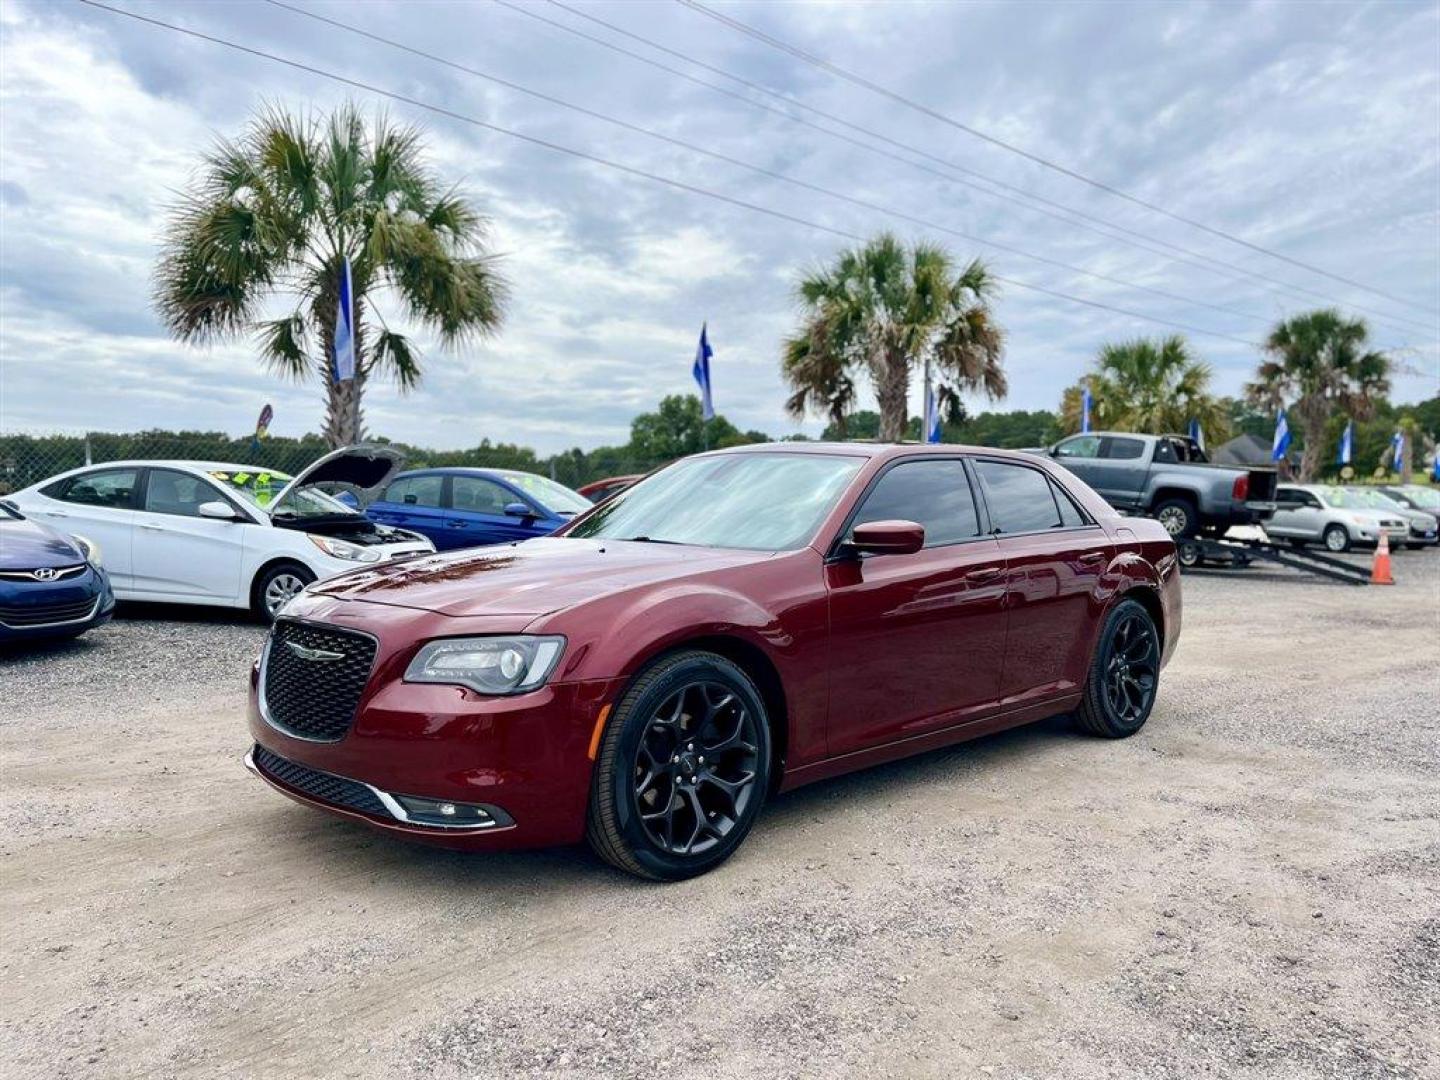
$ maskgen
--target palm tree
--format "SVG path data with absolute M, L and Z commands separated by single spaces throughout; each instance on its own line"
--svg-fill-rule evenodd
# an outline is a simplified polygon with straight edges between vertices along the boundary
M 420 353 L 410 339 L 391 327 L 375 302 L 380 290 L 392 290 L 396 313 L 437 333 L 444 348 L 495 332 L 501 321 L 506 285 L 484 247 L 487 221 L 453 189 L 444 188 L 424 164 L 421 131 L 391 123 L 382 112 L 368 127 L 355 105 L 344 106 L 327 120 L 266 108 L 238 140 L 221 140 L 203 159 L 198 173 L 171 213 L 156 274 L 156 304 L 171 334 L 183 341 L 203 344 L 253 334 L 268 368 L 298 379 L 318 375 L 326 389 L 325 439 L 333 447 L 358 442 L 365 434 L 360 400 L 371 376 L 393 377 L 404 393 L 418 384 L 422 374 Z M 333 348 L 340 276 L 347 257 L 351 266 L 356 371 L 353 380 L 334 381 Z M 278 299 L 294 310 L 277 320 L 262 317 Z
M 1288 401 L 1287 416 L 1301 431 L 1303 439 L 1299 478 L 1303 483 L 1313 480 L 1319 469 L 1325 447 L 1324 436 L 1326 423 L 1337 407 L 1357 420 L 1370 416 L 1377 399 L 1389 390 L 1390 361 L 1383 353 L 1366 349 L 1368 331 L 1364 320 L 1346 318 L 1336 309 L 1323 309 L 1290 318 L 1276 326 L 1263 347 L 1272 358 L 1259 364 L 1256 380 L 1245 386 L 1248 400 L 1271 411 Z
M 1102 346 L 1092 371 L 1083 381 L 1090 387 L 1093 403 L 1092 420 L 1101 426 L 1152 433 L 1185 432 L 1191 419 L 1197 420 L 1211 441 L 1225 438 L 1230 426 L 1224 406 L 1210 393 L 1211 367 L 1198 359 L 1184 337 L 1176 335 L 1163 339 L 1141 339 Z M 1061 399 L 1062 426 L 1069 430 L 1080 430 L 1080 386 L 1068 389 Z
M 841 422 L 855 401 L 854 373 L 867 372 L 875 388 L 881 418 L 879 438 L 897 442 L 905 432 L 911 371 L 929 362 L 936 375 L 940 400 L 954 412 L 962 390 L 980 390 L 993 399 L 1005 396 L 1007 385 L 1002 366 L 1003 337 L 987 306 L 995 284 L 983 264 L 974 260 L 959 274 L 945 249 L 923 243 L 908 247 L 886 233 L 861 247 L 843 252 L 832 266 L 808 273 L 798 282 L 797 292 L 805 311 L 803 328 L 783 344 L 782 371 L 793 392 L 786 405 L 791 414 L 802 418 L 808 410 L 824 413 L 832 423 Z

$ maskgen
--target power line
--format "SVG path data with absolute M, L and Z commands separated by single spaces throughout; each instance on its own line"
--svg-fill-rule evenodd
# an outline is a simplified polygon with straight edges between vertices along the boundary
M 1071 264 L 918 217 L 897 209 L 856 197 L 742 160 L 618 118 L 528 87 L 355 26 L 305 9 L 283 0 L 268 0 L 273 6 L 499 85 L 511 90 L 683 149 L 690 152 L 813 192 L 933 230 L 944 232 L 978 244 L 1112 284 L 1149 293 L 1177 303 L 1201 307 L 1268 324 L 1270 319 L 1227 306 L 1215 304 Z
M 1082 211 L 937 156 L 841 117 L 691 56 L 557 0 L 548 0 L 552 5 L 610 31 L 691 64 L 788 105 L 943 166 L 949 172 L 941 173 L 917 161 L 882 149 L 751 98 L 574 27 L 546 17 L 511 0 L 491 0 L 509 10 L 738 101 L 894 161 L 898 161 L 944 179 L 1115 240 L 1214 274 L 1214 265 L 1261 284 L 1272 291 L 1307 297 L 1327 304 L 1348 307 L 1381 321 L 1410 326 L 1400 333 L 1409 335 L 1416 327 L 1429 335 L 1434 327 L 1406 316 L 1389 314 L 1352 303 L 1342 303 L 1320 292 L 1272 277 Z M 973 177 L 1027 199 L 1064 212 L 1064 216 L 976 184 L 954 174 Z M 1151 244 L 1184 254 L 1184 259 L 1158 249 Z
M 859 243 L 866 239 L 861 235 L 644 170 L 509 128 L 321 68 L 220 37 L 113 6 L 98 0 L 78 0 L 88 6 L 254 56 L 486 130 L 505 135 L 526 143 L 635 176 L 688 193 L 694 194 Z M 1048 296 L 1193 333 L 1222 339 L 1257 349 L 1257 343 L 1222 332 L 1148 315 L 1008 277 L 991 275 L 997 281 Z
M 1429 313 L 1432 309 L 1294 258 L 1177 212 L 1081 173 L 953 118 L 934 109 L 731 17 L 714 10 L 696 0 L 675 0 L 681 5 L 822 70 L 1044 167 L 1096 189 L 1245 248 L 1392 301 Z

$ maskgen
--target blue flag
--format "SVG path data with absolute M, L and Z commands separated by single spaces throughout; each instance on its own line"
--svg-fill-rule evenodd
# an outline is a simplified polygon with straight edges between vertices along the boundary
M 1405 462 L 1406 450 L 1404 432 L 1396 431 L 1392 439 L 1392 463 L 1394 471 L 1398 474 L 1403 474 L 1403 467 Z
M 1082 402 L 1081 433 L 1088 433 L 1091 429 L 1091 412 L 1093 401 L 1090 389 L 1086 386 L 1082 388 Z
M 710 362 L 713 352 L 708 342 L 706 324 L 702 324 L 702 330 L 696 352 L 692 373 L 700 389 L 701 394 L 702 416 L 704 420 L 708 421 L 714 418 L 711 381 Z
M 335 383 L 354 379 L 356 366 L 353 318 L 354 314 L 350 263 L 347 256 L 342 264 L 338 288 L 337 310 L 334 334 L 334 355 Z
M 1189 425 L 1189 436 L 1199 447 L 1203 451 L 1205 447 L 1203 431 L 1197 418 L 1191 418 Z
M 1291 436 L 1283 406 L 1278 411 L 1272 446 L 1272 460 L 1277 462 L 1285 459 L 1291 442 Z
M 1353 420 L 1349 420 L 1342 433 L 1337 460 L 1337 464 L 1343 466 L 1352 464 L 1353 454 Z
M 929 443 L 941 443 L 942 429 L 938 405 L 938 396 L 932 387 L 927 385 L 925 390 L 924 413 L 924 442 Z

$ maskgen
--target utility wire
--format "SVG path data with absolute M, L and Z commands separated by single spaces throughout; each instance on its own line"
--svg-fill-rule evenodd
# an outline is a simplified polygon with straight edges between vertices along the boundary
M 647 171 L 512 129 L 321 68 L 220 37 L 110 5 L 99 0 L 78 0 L 88 6 L 273 62 L 511 138 L 659 184 L 863 244 L 865 238 L 858 234 Z M 1226 340 L 1252 348 L 1260 348 L 1257 343 L 1222 332 L 1165 319 L 1040 286 L 1014 278 L 992 275 L 996 281 L 1055 298 L 1189 332 Z
M 1270 319 L 1235 308 L 1211 303 L 1078 266 L 908 214 L 895 208 L 856 197 L 742 160 L 533 89 L 295 5 L 284 0 L 267 0 L 272 5 L 313 20 L 485 80 L 508 89 L 680 148 L 684 150 L 859 207 L 891 216 L 916 225 L 957 236 L 970 242 L 1112 284 L 1149 293 L 1177 303 L 1199 307 L 1268 324 Z
M 697 0 L 675 0 L 679 4 L 817 68 L 1060 174 L 1096 189 L 1240 246 L 1333 280 L 1427 313 L 1438 313 L 1425 306 L 1294 258 L 1177 212 L 1094 178 L 962 122 L 823 58 L 790 44 L 732 17 L 713 10 Z
M 892 153 L 708 81 L 580 29 L 546 17 L 511 0 L 491 0 L 502 7 L 738 101 L 874 153 L 997 198 L 1175 261 L 1214 273 L 1214 265 L 1261 284 L 1271 290 L 1351 308 L 1385 322 L 1405 325 L 1404 335 L 1420 329 L 1429 335 L 1435 328 L 1406 316 L 1383 313 L 1354 303 L 1342 303 L 1322 293 L 1278 279 L 1092 215 L 960 165 L 870 129 L 688 55 L 557 0 L 548 2 L 575 16 L 801 110 L 943 166 L 951 172 L 945 174 L 912 159 Z M 958 177 L 962 174 L 1064 212 L 1063 216 Z M 1185 259 L 1158 249 L 1152 244 L 1184 254 Z M 1119 238 L 1106 229 L 1122 234 Z

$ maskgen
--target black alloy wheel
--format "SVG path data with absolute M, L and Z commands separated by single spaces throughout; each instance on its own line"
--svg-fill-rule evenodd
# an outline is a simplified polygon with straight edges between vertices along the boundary
M 624 870 L 655 880 L 676 880 L 705 872 L 729 856 L 749 832 L 765 796 L 769 777 L 770 737 L 763 701 L 751 680 L 739 667 L 717 655 L 695 650 L 668 656 L 645 671 L 623 695 L 607 725 L 596 764 L 587 834 L 591 844 L 601 856 Z
M 1149 611 L 1136 600 L 1125 600 L 1116 606 L 1107 618 L 1076 717 L 1079 727 L 1092 734 L 1118 739 L 1133 734 L 1143 726 L 1154 706 L 1159 678 L 1160 638 Z

